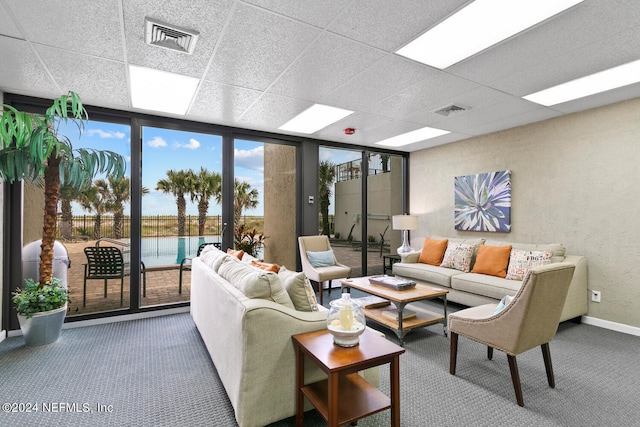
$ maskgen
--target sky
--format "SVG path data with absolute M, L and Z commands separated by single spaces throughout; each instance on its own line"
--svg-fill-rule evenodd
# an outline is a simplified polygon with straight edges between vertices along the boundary
M 156 190 L 157 182 L 166 178 L 166 171 L 170 169 L 199 171 L 202 166 L 210 171 L 222 172 L 222 140 L 221 136 L 149 127 L 144 127 L 142 134 L 142 185 L 150 191 L 142 198 L 142 215 L 177 215 L 175 196 Z M 61 133 L 69 137 L 74 148 L 93 148 L 101 150 L 110 150 L 123 155 L 127 161 L 126 177 L 131 175 L 131 154 L 130 127 L 125 125 L 90 120 L 86 122 L 84 131 L 80 137 L 77 127 L 71 123 L 61 126 Z M 235 175 L 238 180 L 247 182 L 259 192 L 259 205 L 254 209 L 245 210 L 245 214 L 263 216 L 264 175 L 264 144 L 252 141 L 234 140 Z M 320 150 L 320 160 L 328 160 L 336 164 L 361 158 L 361 152 L 335 149 L 323 147 Z M 211 199 L 208 214 L 212 216 L 221 214 L 221 207 Z M 187 215 L 197 215 L 197 206 L 187 198 Z M 90 214 L 74 202 L 73 207 L 74 215 Z M 126 205 L 125 214 L 129 214 L 129 205 Z M 333 201 L 329 213 L 333 213 Z

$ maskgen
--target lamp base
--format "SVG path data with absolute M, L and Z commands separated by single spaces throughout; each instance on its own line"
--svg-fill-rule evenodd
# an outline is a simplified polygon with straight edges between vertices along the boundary
M 403 242 L 402 246 L 397 249 L 397 253 L 400 254 L 398 255 L 412 252 L 415 250 L 409 245 L 408 238 L 408 232 L 407 230 L 403 230 Z

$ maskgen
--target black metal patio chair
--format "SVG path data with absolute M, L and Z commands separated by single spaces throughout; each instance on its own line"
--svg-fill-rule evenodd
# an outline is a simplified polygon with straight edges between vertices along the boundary
M 184 271 L 191 271 L 192 268 L 191 265 L 192 258 L 188 257 L 183 258 L 180 264 L 179 281 L 179 294 L 182 294 L 183 274 Z M 200 256 L 203 249 L 208 245 L 214 245 L 216 248 L 221 249 L 221 242 L 206 242 L 199 245 L 197 252 L 196 257 Z
M 88 262 L 84 266 L 83 301 L 83 307 L 86 306 L 86 290 L 87 280 L 101 279 L 104 280 L 104 297 L 107 298 L 107 283 L 109 279 L 120 279 L 121 290 L 120 294 L 121 300 L 120 305 L 123 306 L 123 297 L 124 277 L 130 276 L 130 267 L 129 263 L 125 263 L 122 251 L 119 248 L 110 246 L 93 246 L 83 248 Z M 143 279 L 143 297 L 146 297 L 146 271 L 144 263 L 141 261 L 141 271 Z

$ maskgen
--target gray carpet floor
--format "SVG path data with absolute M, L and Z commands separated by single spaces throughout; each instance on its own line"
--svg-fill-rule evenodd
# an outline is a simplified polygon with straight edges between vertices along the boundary
M 236 426 L 232 409 L 209 356 L 188 313 L 174 315 L 64 330 L 59 342 L 40 348 L 26 348 L 21 337 L 8 338 L 0 344 L 0 426 Z M 525 404 L 524 408 L 516 406 L 506 356 L 497 351 L 492 361 L 487 360 L 485 347 L 460 337 L 457 376 L 448 374 L 449 340 L 443 335 L 441 324 L 411 332 L 406 338 L 406 353 L 401 356 L 401 417 L 403 426 L 590 426 L 640 425 L 638 397 L 640 390 L 640 338 L 586 325 L 563 323 L 551 347 L 557 388 L 548 388 L 540 349 L 534 349 L 518 357 Z M 358 426 L 389 426 L 389 415 L 386 411 L 359 421 Z M 305 426 L 326 425 L 315 411 L 305 413 Z M 386 366 L 381 372 L 381 389 L 388 394 L 389 376 Z M 293 418 L 271 424 L 271 427 L 294 426 Z

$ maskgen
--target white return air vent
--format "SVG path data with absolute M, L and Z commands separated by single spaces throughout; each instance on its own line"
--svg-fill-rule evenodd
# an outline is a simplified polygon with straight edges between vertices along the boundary
M 438 110 L 433 111 L 434 113 L 439 114 L 445 116 L 449 116 L 453 114 L 457 114 L 471 109 L 471 107 L 464 106 L 457 104 L 451 104 L 451 105 L 437 109 Z
M 168 24 L 146 17 L 145 20 L 145 42 L 150 45 L 177 51 L 189 54 L 193 53 L 199 32 Z

